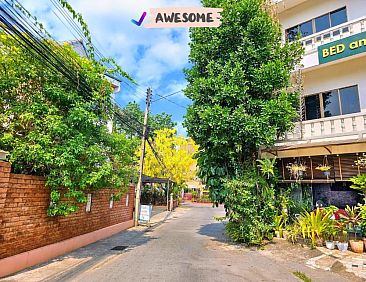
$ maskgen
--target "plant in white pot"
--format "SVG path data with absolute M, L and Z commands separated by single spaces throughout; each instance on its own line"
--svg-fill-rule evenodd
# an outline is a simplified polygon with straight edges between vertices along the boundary
M 338 210 L 339 209 L 335 206 L 329 206 L 324 208 L 325 212 L 329 212 L 331 221 L 328 225 L 326 229 L 324 231 L 325 243 L 327 248 L 331 250 L 335 249 L 336 241 L 335 243 L 335 238 L 337 234 L 336 223 L 335 218 L 334 220 L 334 215 Z
M 338 237 L 338 241 L 336 245 L 340 251 L 347 251 L 348 247 L 348 240 L 347 225 L 346 221 L 342 219 L 341 219 L 337 221 L 336 226 Z
M 325 240 L 326 248 L 331 250 L 335 249 L 335 243 L 334 239 L 337 234 L 337 231 L 334 226 L 328 228 L 330 229 L 324 232 L 326 233 L 324 234 L 326 241 Z
M 361 233 L 360 219 L 361 219 L 358 207 L 351 207 L 347 205 L 346 209 L 345 210 L 345 214 L 341 214 L 340 217 L 345 220 L 345 221 L 348 226 L 348 230 L 355 235 L 354 236 L 349 242 L 351 247 L 352 251 L 356 253 L 363 253 L 364 244 L 363 241 L 358 239 L 357 237 L 357 233 Z

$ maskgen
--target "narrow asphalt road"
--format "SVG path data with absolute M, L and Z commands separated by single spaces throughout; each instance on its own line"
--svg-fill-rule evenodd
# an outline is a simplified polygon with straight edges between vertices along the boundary
M 207 205 L 196 205 L 182 208 L 167 222 L 149 233 L 146 243 L 124 253 L 98 268 L 86 271 L 71 280 L 76 281 L 193 281 L 298 281 L 291 272 L 299 270 L 295 265 L 285 265 L 263 255 L 258 250 L 238 249 L 227 244 L 224 232 L 224 224 L 216 221 L 213 216 L 221 216 L 225 213 L 222 208 L 214 209 Z M 320 271 L 307 271 L 314 281 L 343 281 L 339 277 Z
M 56 261 L 60 267 L 61 275 L 45 277 L 41 266 L 34 270 L 32 278 L 25 273 L 20 274 L 21 281 L 109 281 L 188 281 L 226 281 L 302 281 L 293 275 L 293 271 L 302 271 L 314 281 L 348 281 L 333 273 L 312 269 L 299 262 L 290 262 L 278 260 L 265 252 L 254 248 L 248 249 L 228 243 L 224 233 L 224 223 L 215 221 L 214 216 L 224 216 L 223 208 L 213 208 L 209 205 L 188 205 L 177 209 L 167 221 L 140 236 L 133 243 L 133 238 L 129 241 L 130 247 L 123 251 L 110 251 L 110 245 L 102 241 L 91 247 L 86 247 L 88 254 L 92 253 L 98 259 L 98 263 L 83 263 L 68 270 L 61 258 Z M 104 246 L 109 250 L 101 255 L 95 252 Z M 116 244 L 126 244 L 120 239 L 114 239 Z M 7 281 L 20 281 L 13 277 L 9 277 Z M 76 256 L 72 254 L 66 257 L 69 260 Z

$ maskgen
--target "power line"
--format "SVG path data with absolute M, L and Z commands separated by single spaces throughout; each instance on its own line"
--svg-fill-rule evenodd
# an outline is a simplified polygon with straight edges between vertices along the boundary
M 179 93 L 183 92 L 183 89 L 180 90 L 175 92 L 164 96 L 164 98 L 162 97 L 154 100 L 154 101 L 151 102 L 156 102 L 162 99 L 166 99 L 165 98 L 170 97 Z
M 165 171 L 169 171 L 168 170 L 164 163 L 157 152 L 156 151 L 154 147 L 149 139 L 147 139 L 148 144 L 151 149 L 153 153 L 153 155 L 154 155 L 158 162 Z
M 187 107 L 179 104 L 169 99 L 164 96 L 160 95 L 156 93 L 156 95 L 160 97 L 162 99 L 164 99 L 171 103 L 176 105 L 177 106 L 182 108 L 187 109 Z
M 51 70 L 59 73 L 65 77 L 70 82 L 76 86 L 81 96 L 88 102 L 92 102 L 91 94 L 92 90 L 85 77 L 82 76 L 76 68 L 82 68 L 74 59 L 70 58 L 61 46 L 52 42 L 56 42 L 46 31 L 39 28 L 35 22 L 31 22 L 26 16 L 30 17 L 30 13 L 16 0 L 1 0 L 6 5 L 0 5 L 0 18 L 1 28 L 22 46 L 25 50 L 30 51 L 39 62 Z M 143 135 L 138 129 L 131 124 L 131 120 L 138 121 L 127 115 L 122 115 L 118 110 L 114 110 L 113 115 L 123 124 L 135 132 L 139 136 Z M 166 167 L 159 156 L 149 139 L 148 142 L 151 148 L 155 157 L 162 166 L 166 169 Z M 94 110 L 102 110 L 98 105 L 92 106 Z M 14 3 L 18 5 L 21 9 L 16 9 Z M 133 89 L 129 82 L 124 82 L 128 85 Z M 47 41 L 47 38 L 51 39 L 51 42 Z M 75 31 L 79 34 L 80 30 Z M 24 14 L 25 11 L 28 15 Z

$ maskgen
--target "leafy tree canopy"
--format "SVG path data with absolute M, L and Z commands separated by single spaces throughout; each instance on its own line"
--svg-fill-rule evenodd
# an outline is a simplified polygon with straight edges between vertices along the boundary
M 139 135 L 136 131 L 140 132 L 142 135 L 143 127 L 144 113 L 136 102 L 130 102 L 124 107 L 122 111 L 122 115 L 126 117 L 129 122 L 128 127 L 125 123 L 120 123 L 117 119 L 117 128 L 121 130 L 131 137 L 139 137 Z M 169 129 L 173 129 L 177 124 L 172 120 L 172 116 L 164 112 L 162 113 L 149 116 L 148 122 L 148 126 L 150 134 L 155 135 L 156 130 L 161 130 L 165 128 Z
M 155 177 L 169 178 L 179 185 L 180 185 L 194 178 L 196 173 L 196 161 L 193 157 L 198 148 L 195 144 L 192 139 L 187 139 L 181 136 L 176 136 L 176 129 L 162 129 L 156 131 L 156 135 L 154 139 L 154 147 L 157 154 L 165 166 L 165 170 L 155 156 L 150 147 L 147 147 L 146 152 L 144 166 L 144 174 Z
M 109 70 L 98 62 L 81 57 L 67 44 L 60 46 L 55 42 L 48 44 L 57 52 L 62 51 L 64 58 L 69 58 L 64 62 L 86 80 L 91 93 L 83 93 L 76 83 L 71 81 L 59 73 L 46 68 L 41 62 L 36 59 L 31 50 L 22 47 L 19 42 L 0 31 L 0 103 L 0 148 L 10 152 L 10 160 L 16 173 L 22 173 L 46 176 L 47 184 L 51 191 L 51 204 L 48 213 L 52 215 L 67 215 L 77 209 L 77 203 L 86 202 L 85 190 L 103 188 L 116 188 L 123 192 L 134 173 L 135 156 L 134 152 L 136 144 L 121 134 L 110 134 L 107 130 L 106 124 L 112 117 L 112 104 L 109 98 L 113 90 L 110 83 L 103 76 Z
M 214 201 L 222 202 L 225 198 L 225 191 L 222 180 L 233 178 L 244 171 L 247 166 L 256 166 L 255 162 L 260 146 L 271 147 L 278 136 L 284 134 L 292 125 L 297 116 L 298 92 L 290 90 L 290 75 L 296 64 L 300 62 L 302 49 L 298 43 L 290 44 L 281 42 L 281 32 L 279 22 L 273 18 L 266 0 L 202 0 L 203 6 L 223 8 L 222 17 L 222 25 L 218 28 L 193 28 L 190 32 L 191 41 L 189 57 L 192 67 L 186 71 L 186 77 L 189 83 L 184 94 L 193 101 L 187 112 L 185 123 L 188 133 L 200 148 L 198 155 L 199 176 L 205 181 Z

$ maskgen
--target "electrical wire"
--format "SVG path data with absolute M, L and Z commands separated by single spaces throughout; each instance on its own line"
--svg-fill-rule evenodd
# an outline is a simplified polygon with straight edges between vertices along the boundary
M 175 92 L 164 96 L 164 97 L 165 98 L 161 97 L 151 102 L 156 102 L 160 100 L 164 99 L 168 97 L 171 97 L 172 96 L 180 93 L 183 92 L 183 89 L 180 90 Z
M 91 94 L 92 90 L 86 79 L 78 71 L 81 67 L 77 62 L 68 56 L 65 52 L 48 33 L 41 29 L 24 14 L 24 10 L 30 15 L 28 11 L 16 0 L 1 0 L 0 11 L 0 17 L 1 29 L 13 38 L 26 50 L 32 53 L 37 60 L 43 65 L 51 70 L 59 73 L 69 80 L 69 82 L 75 85 L 80 93 L 86 101 L 92 101 Z M 130 123 L 132 120 L 141 125 L 141 122 L 133 117 L 120 113 L 121 109 L 120 108 L 113 110 L 113 115 L 123 124 L 135 132 L 139 137 L 143 137 L 143 133 Z M 147 136 L 145 137 L 155 157 L 163 168 L 167 170 L 165 165 L 161 159 Z M 134 89 L 129 83 L 125 82 L 125 84 Z M 16 8 L 17 4 L 22 10 Z M 101 110 L 96 106 L 95 110 Z M 79 33 L 76 28 L 76 33 Z
M 156 95 L 160 97 L 160 98 L 165 100 L 177 106 L 182 108 L 187 109 L 187 107 L 179 104 L 167 98 L 166 97 L 156 93 Z

